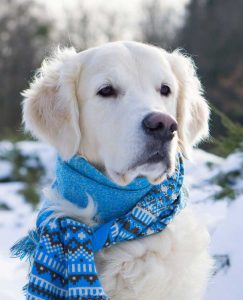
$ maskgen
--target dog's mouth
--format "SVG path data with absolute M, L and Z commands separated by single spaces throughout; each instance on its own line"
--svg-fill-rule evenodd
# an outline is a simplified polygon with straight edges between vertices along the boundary
M 151 184 L 159 184 L 165 178 L 166 174 L 171 172 L 171 161 L 169 155 L 165 153 L 157 151 L 152 154 L 148 155 L 144 155 L 137 159 L 135 163 L 130 166 L 125 171 L 121 172 L 110 171 L 109 173 L 112 179 L 117 183 L 122 186 L 129 184 L 133 180 L 138 177 L 146 177 Z
M 154 164 L 162 162 L 165 158 L 165 155 L 158 152 L 156 152 L 156 153 L 152 155 L 146 160 L 145 161 L 144 163 L 140 163 L 143 164 Z
M 166 152 L 162 151 L 156 151 L 156 152 L 145 154 L 144 154 L 136 160 L 137 161 L 130 166 L 128 170 L 129 172 L 130 170 L 143 167 L 145 169 L 150 169 L 150 170 L 155 167 L 156 164 L 164 164 L 168 170 L 170 167 L 170 161 L 169 156 Z

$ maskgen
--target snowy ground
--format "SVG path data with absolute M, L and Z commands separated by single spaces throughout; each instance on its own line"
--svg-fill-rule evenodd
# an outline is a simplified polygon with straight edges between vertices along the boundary
M 243 220 L 242 216 L 243 208 L 243 152 L 235 153 L 224 159 L 197 149 L 193 154 L 193 162 L 186 162 L 186 182 L 190 192 L 191 204 L 200 218 L 207 223 L 212 239 L 210 251 L 216 260 L 215 276 L 211 280 L 204 300 L 238 300 L 243 299 L 243 286 L 242 282 L 243 274 Z M 0 142 L 0 149 L 0 268 L 0 299 L 6 300 L 25 299 L 21 289 L 26 282 L 26 264 L 10 258 L 9 249 L 14 242 L 25 234 L 33 226 L 37 211 L 32 206 L 36 204 L 36 195 L 32 192 L 33 186 L 38 191 L 53 178 L 53 168 L 55 160 L 55 152 L 44 144 L 33 142 L 21 142 L 14 145 L 8 142 Z M 31 182 L 30 178 L 36 178 L 38 184 Z M 44 171 L 39 173 L 41 166 Z M 29 200 L 25 201 L 27 196 Z

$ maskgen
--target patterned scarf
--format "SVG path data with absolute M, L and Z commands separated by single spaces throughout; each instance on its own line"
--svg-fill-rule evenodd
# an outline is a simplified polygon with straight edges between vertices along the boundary
M 176 169 L 173 175 L 168 177 L 159 185 L 152 185 L 144 178 L 135 179 L 132 183 L 125 187 L 121 187 L 115 184 L 81 157 L 76 156 L 66 163 L 59 158 L 57 162 L 56 180 L 51 188 L 57 192 L 66 200 L 82 208 L 88 205 L 87 194 L 91 196 L 97 207 L 97 214 L 94 218 L 99 221 L 99 225 L 90 227 L 68 216 L 58 218 L 51 215 L 56 212 L 49 209 L 51 205 L 50 199 L 46 200 L 37 220 L 37 229 L 30 232 L 28 236 L 21 240 L 12 247 L 12 254 L 21 258 L 29 257 L 31 261 L 31 270 L 29 276 L 29 282 L 26 288 L 28 300 L 42 299 L 69 300 L 97 300 L 108 299 L 100 283 L 95 266 L 94 253 L 104 248 L 123 241 L 127 241 L 136 239 L 160 232 L 164 229 L 173 218 L 185 205 L 185 200 L 182 191 L 184 172 L 182 159 L 179 154 Z

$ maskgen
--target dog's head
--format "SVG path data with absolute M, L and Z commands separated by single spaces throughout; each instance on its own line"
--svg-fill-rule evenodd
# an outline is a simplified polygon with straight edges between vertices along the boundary
M 172 172 L 175 167 L 175 160 L 177 151 L 182 151 L 184 155 L 188 156 L 192 147 L 208 134 L 208 126 L 209 110 L 206 102 L 202 95 L 201 85 L 196 75 L 194 64 L 191 59 L 176 51 L 169 53 L 161 49 L 151 46 L 133 42 L 116 42 L 77 53 L 73 49 L 59 50 L 53 58 L 45 61 L 35 79 L 28 90 L 24 92 L 23 117 L 26 128 L 31 131 L 33 135 L 53 145 L 64 159 L 69 159 L 75 154 L 80 154 L 100 169 L 107 173 L 113 181 L 124 186 L 138 176 L 145 176 L 154 184 L 159 183 L 167 172 Z

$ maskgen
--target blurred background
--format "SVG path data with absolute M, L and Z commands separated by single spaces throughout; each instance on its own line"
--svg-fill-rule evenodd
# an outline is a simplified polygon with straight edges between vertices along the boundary
M 26 233 L 35 217 L 42 196 L 41 189 L 53 178 L 54 150 L 42 143 L 34 141 L 23 132 L 21 121 L 21 91 L 28 87 L 28 83 L 43 60 L 47 56 L 58 46 L 75 47 L 78 51 L 110 41 L 121 40 L 136 40 L 162 47 L 170 51 L 179 47 L 186 53 L 192 56 L 198 68 L 198 74 L 203 84 L 212 112 L 210 124 L 212 137 L 193 153 L 195 164 L 188 162 L 188 173 L 187 182 L 194 207 L 201 218 L 207 221 L 212 239 L 210 251 L 215 258 L 215 271 L 204 300 L 238 300 L 243 298 L 243 287 L 239 279 L 243 277 L 243 240 L 242 236 L 243 224 L 240 213 L 243 208 L 243 72 L 243 0 L 237 0 L 116 0 L 111 1 L 99 0 L 68 0 L 1 0 L 0 7 L 0 194 L 0 299 L 24 299 L 21 287 L 26 281 L 25 268 L 13 259 L 9 259 L 9 247 L 17 239 Z

